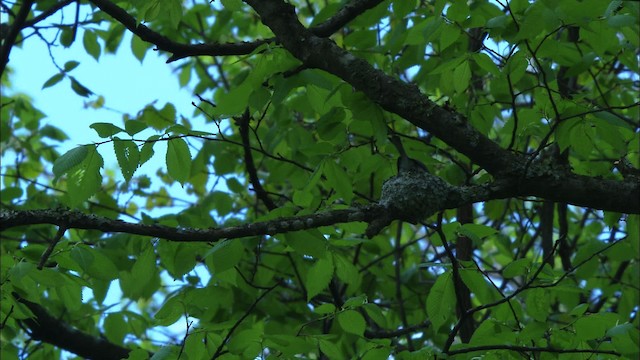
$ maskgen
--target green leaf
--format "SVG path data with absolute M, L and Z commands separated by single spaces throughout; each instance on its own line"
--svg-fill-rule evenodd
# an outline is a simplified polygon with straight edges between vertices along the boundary
M 504 277 L 508 279 L 513 278 L 519 276 L 525 276 L 529 273 L 529 268 L 531 265 L 531 260 L 527 258 L 522 258 L 511 262 L 504 267 L 502 273 Z
M 84 86 L 80 83 L 73 77 L 69 77 L 71 81 L 71 87 L 74 92 L 79 95 L 85 97 L 87 97 L 93 94 L 93 92 Z
M 528 65 L 528 63 L 524 52 L 519 51 L 509 58 L 506 65 L 504 69 L 505 73 L 509 75 L 509 78 L 512 84 L 517 84 L 524 75 Z
M 160 110 L 158 110 L 154 107 L 150 105 L 146 106 L 138 120 L 157 130 L 162 130 L 174 124 L 176 120 L 176 112 L 175 108 L 173 104 L 168 103 Z
M 158 135 L 151 135 L 147 140 L 142 147 L 141 151 L 140 152 L 140 165 L 141 165 L 147 162 L 154 154 L 153 146 L 156 144 L 156 140 L 157 140 L 161 137 Z
M 330 159 L 324 162 L 323 169 L 324 167 L 324 173 L 326 177 L 330 187 L 335 190 L 340 197 L 347 203 L 350 203 L 353 197 L 353 190 L 350 178 L 341 166 L 340 166 Z
M 451 272 L 449 271 L 438 277 L 427 298 L 426 305 L 427 313 L 435 329 L 439 329 L 443 325 L 451 318 L 456 302 L 455 294 Z
M 333 278 L 334 268 L 333 262 L 331 257 L 326 257 L 320 259 L 310 268 L 306 278 L 305 285 L 307 292 L 307 301 L 311 301 L 311 299 L 323 291 L 329 284 L 332 278 Z
M 536 320 L 542 322 L 546 322 L 547 318 L 551 311 L 551 304 L 550 300 L 549 295 L 546 290 L 539 288 L 535 288 L 527 291 L 526 306 L 526 310 L 529 315 Z
M 460 235 L 470 238 L 476 244 L 480 244 L 483 238 L 488 236 L 497 232 L 496 230 L 490 227 L 484 225 L 476 224 L 465 224 L 460 227 L 455 231 Z
M 132 36 L 131 45 L 131 50 L 135 57 L 142 63 L 143 60 L 149 48 L 151 48 L 151 44 L 148 43 L 142 40 L 137 36 L 133 35 L 135 36 Z
M 83 145 L 70 150 L 60 157 L 56 159 L 53 165 L 54 181 L 55 182 L 63 175 L 70 171 L 73 168 L 77 166 L 85 160 L 89 153 L 89 149 L 92 145 Z
M 62 80 L 64 78 L 65 74 L 63 73 L 59 73 L 54 75 L 46 81 L 43 85 L 41 89 L 44 89 L 52 86 L 56 84 Z
M 167 145 L 166 162 L 168 173 L 173 179 L 184 185 L 190 173 L 190 169 L 192 160 L 187 143 L 181 138 L 174 138 L 169 140 Z
M 466 61 L 457 66 L 453 73 L 454 79 L 454 88 L 456 92 L 461 93 L 465 91 L 469 85 L 469 82 L 471 78 L 471 70 L 468 62 Z
M 156 263 L 156 255 L 152 247 L 148 247 L 138 258 L 129 272 L 124 271 L 120 273 L 119 281 L 123 294 L 133 300 L 144 299 L 148 299 L 157 289 L 160 283 L 158 271 Z
M 618 28 L 636 25 L 638 21 L 638 18 L 628 14 L 622 14 L 618 15 L 614 15 L 610 17 L 607 19 L 607 23 L 610 27 L 614 28 Z
M 67 180 L 68 195 L 70 205 L 76 206 L 87 200 L 100 189 L 102 182 L 102 178 L 100 171 L 104 164 L 103 158 L 97 151 L 96 146 L 92 145 L 87 145 L 87 154 L 83 161 L 77 166 L 70 169 Z
M 611 313 L 600 313 L 596 314 L 590 314 L 580 318 L 574 322 L 574 326 L 577 338 L 581 340 L 589 340 L 598 339 L 604 337 L 607 331 L 611 328 L 615 326 L 618 320 L 618 315 Z
M 121 343 L 127 333 L 127 329 L 128 327 L 121 313 L 109 313 L 104 320 L 104 334 L 107 338 L 109 340 L 114 343 Z
M 243 6 L 242 0 L 221 0 L 222 5 L 228 10 L 231 11 L 238 11 L 242 10 L 242 4 Z
M 96 33 L 90 30 L 85 30 L 83 38 L 83 45 L 88 54 L 90 54 L 96 61 L 100 58 L 101 48 L 99 42 L 98 44 Z
M 346 300 L 341 308 L 345 309 L 356 308 L 360 307 L 364 305 L 368 302 L 368 300 L 367 296 L 363 294 L 358 296 L 352 297 Z
M 144 123 L 140 121 L 136 120 L 128 120 L 126 121 L 125 122 L 125 130 L 128 134 L 132 136 L 146 129 L 147 129 L 147 125 Z
M 114 138 L 113 142 L 115 154 L 123 176 L 126 182 L 130 181 L 136 169 L 138 168 L 140 160 L 140 154 L 137 146 L 132 140 L 123 140 L 116 138 Z
M 109 138 L 113 136 L 113 135 L 124 131 L 124 130 L 110 123 L 102 123 L 98 122 L 100 123 L 94 123 L 89 126 L 91 128 L 95 130 L 101 138 Z
M 284 234 L 287 244 L 291 246 L 295 251 L 302 255 L 308 255 L 318 259 L 322 258 L 325 256 L 327 249 L 327 241 L 317 229 L 311 229 L 313 230 L 297 231 Z
M 180 348 L 181 347 L 175 346 L 164 346 L 154 353 L 150 360 L 170 360 L 177 359 L 181 353 Z
M 154 318 L 160 326 L 168 326 L 172 325 L 179 320 L 184 313 L 185 309 L 184 301 L 183 296 L 177 295 L 169 298 L 165 300 L 161 308 L 155 313 Z
M 325 355 L 330 359 L 344 359 L 345 357 L 343 353 L 340 349 L 335 343 L 325 339 L 319 339 L 318 343 L 321 351 Z
M 205 253 L 204 258 L 208 259 L 207 264 L 212 264 L 214 268 L 214 273 L 218 274 L 232 268 L 240 262 L 244 254 L 244 246 L 237 240 L 226 240 L 218 242 L 215 246 Z
M 366 323 L 362 315 L 358 312 L 354 310 L 345 310 L 337 315 L 338 322 L 341 328 L 345 331 L 349 333 L 361 336 L 363 335 L 366 327 Z
M 64 68 L 63 66 L 65 72 L 69 72 L 76 68 L 80 63 L 77 61 L 68 61 L 64 64 Z

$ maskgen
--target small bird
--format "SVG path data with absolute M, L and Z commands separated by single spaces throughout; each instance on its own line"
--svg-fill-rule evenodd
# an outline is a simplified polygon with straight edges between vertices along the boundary
M 399 157 L 397 161 L 397 166 L 398 174 L 413 173 L 429 173 L 427 167 L 421 162 L 408 156 L 405 151 L 402 144 L 400 139 L 395 135 L 390 135 L 389 138 L 392 143 L 395 146 L 399 153 Z

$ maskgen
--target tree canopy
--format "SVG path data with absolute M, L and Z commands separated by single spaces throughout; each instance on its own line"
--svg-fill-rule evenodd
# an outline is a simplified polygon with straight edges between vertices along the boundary
M 2 98 L 0 143 L 2 147 L 0 237 L 2 358 L 201 359 L 307 358 L 316 359 L 416 359 L 435 358 L 536 359 L 637 358 L 640 354 L 640 223 L 639 3 L 631 1 L 423 0 L 235 0 L 205 1 L 15 0 L 2 3 Z M 177 113 L 175 104 L 139 104 L 139 111 L 113 123 L 89 120 L 96 141 L 70 138 L 33 105 L 30 95 L 13 91 L 11 50 L 40 41 L 67 48 L 78 41 L 95 61 L 129 46 L 137 59 L 161 55 L 195 96 L 191 114 Z M 79 61 L 68 61 L 42 85 L 85 98 L 89 107 L 101 108 L 110 100 L 92 93 L 92 79 L 73 76 Z M 163 159 L 157 172 L 139 171 L 150 159 Z M 117 169 L 105 167 L 104 154 L 115 154 Z M 57 149 L 67 142 L 82 144 L 63 153 Z M 132 33 L 131 44 L 123 43 L 124 33 Z

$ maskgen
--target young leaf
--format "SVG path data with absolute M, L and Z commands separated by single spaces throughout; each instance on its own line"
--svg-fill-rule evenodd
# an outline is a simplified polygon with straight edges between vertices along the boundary
M 113 135 L 124 131 L 124 130 L 110 123 L 106 123 L 98 122 L 99 123 L 94 123 L 89 126 L 91 128 L 95 130 L 101 138 L 109 138 L 113 136 Z
M 89 153 L 89 149 L 90 145 L 83 145 L 70 150 L 68 152 L 56 159 L 53 165 L 54 183 L 63 175 L 76 166 L 83 162 Z
M 113 142 L 115 154 L 123 176 L 126 182 L 130 181 L 136 169 L 139 167 L 140 155 L 137 145 L 131 140 L 121 140 L 115 137 Z
M 85 30 L 83 37 L 83 45 L 88 54 L 90 54 L 96 61 L 100 58 L 101 49 L 100 45 L 97 40 L 96 32 L 89 30 Z
M 167 145 L 166 162 L 168 173 L 173 179 L 179 182 L 183 185 L 188 178 L 192 161 L 188 146 L 185 140 L 181 138 L 174 138 L 169 140 Z
M 56 84 L 62 80 L 64 78 L 65 74 L 63 73 L 57 73 L 47 80 L 43 85 L 41 89 L 44 89 L 52 86 Z
M 95 145 L 87 145 L 87 154 L 83 161 L 76 167 L 72 168 L 67 180 L 68 195 L 71 206 L 76 206 L 85 201 L 97 192 L 101 185 L 102 181 L 102 177 L 100 171 L 104 164 L 103 159 L 96 149 Z

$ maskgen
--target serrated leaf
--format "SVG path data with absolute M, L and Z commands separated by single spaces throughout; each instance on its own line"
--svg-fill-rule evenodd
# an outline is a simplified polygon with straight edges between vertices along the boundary
M 156 140 L 160 138 L 160 136 L 158 135 L 151 135 L 147 140 L 142 147 L 141 151 L 140 152 L 140 166 L 148 161 L 154 154 L 153 146 L 156 144 Z
M 310 301 L 315 296 L 328 286 L 332 278 L 333 278 L 334 268 L 333 262 L 331 257 L 327 257 L 318 260 L 309 270 L 305 283 L 305 285 L 307 292 L 307 300 Z
M 448 321 L 452 314 L 456 303 L 454 288 L 451 272 L 449 271 L 438 277 L 427 298 L 426 305 L 427 313 L 435 329 L 439 329 L 444 324 Z
M 140 121 L 136 120 L 128 120 L 126 121 L 125 122 L 125 130 L 128 134 L 132 136 L 146 129 L 147 129 L 147 125 L 144 123 Z
M 188 178 L 190 171 L 192 161 L 188 146 L 185 140 L 181 138 L 174 138 L 169 140 L 167 145 L 166 162 L 168 173 L 173 179 L 179 182 L 183 185 Z
M 65 74 L 63 73 L 58 73 L 49 78 L 43 85 L 41 89 L 44 89 L 52 86 L 56 84 L 62 80 L 64 78 Z
M 136 169 L 139 167 L 140 155 L 137 145 L 132 140 L 122 140 L 115 138 L 113 142 L 115 154 L 123 176 L 126 182 L 130 181 Z
M 89 152 L 89 145 L 83 145 L 70 150 L 55 160 L 54 165 L 53 163 L 54 182 L 71 169 L 77 166 L 84 161 L 87 156 Z
M 102 182 L 102 178 L 100 171 L 104 164 L 103 159 L 96 149 L 95 145 L 86 145 L 88 152 L 84 160 L 77 166 L 71 169 L 67 181 L 68 194 L 71 206 L 76 206 L 88 199 L 98 191 Z
M 91 128 L 95 130 L 101 138 L 109 138 L 113 136 L 113 135 L 124 131 L 123 129 L 110 123 L 104 123 L 100 122 L 98 123 L 94 123 L 89 126 Z
M 359 271 L 353 263 L 342 256 L 334 254 L 334 258 L 336 269 L 336 274 L 340 280 L 346 284 L 354 284 L 358 283 L 359 279 Z
M 457 66 L 453 73 L 454 79 L 454 88 L 456 92 L 461 93 L 465 91 L 469 85 L 469 82 L 471 78 L 471 70 L 468 62 L 466 61 Z

